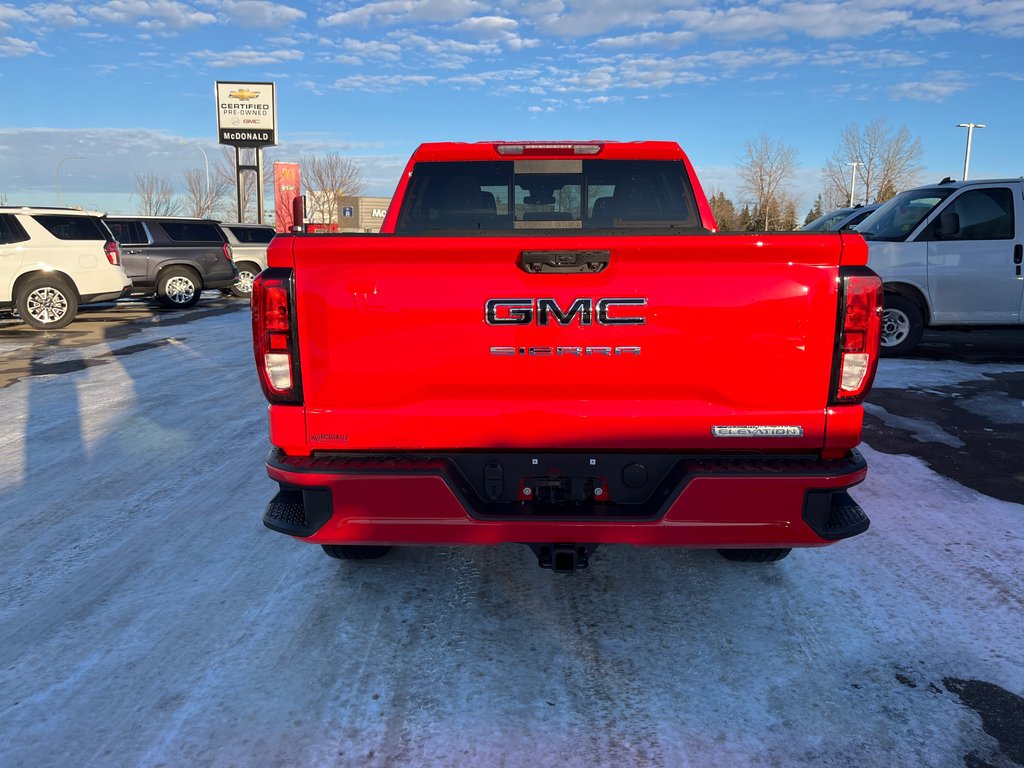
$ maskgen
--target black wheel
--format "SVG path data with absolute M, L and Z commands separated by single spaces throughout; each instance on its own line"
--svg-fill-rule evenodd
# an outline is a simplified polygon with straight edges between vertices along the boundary
M 322 545 L 323 550 L 328 556 L 336 559 L 353 560 L 365 560 L 381 558 L 391 550 L 391 546 L 349 545 Z
M 920 307 L 913 301 L 899 294 L 887 293 L 884 297 L 884 308 L 882 322 L 881 345 L 881 356 L 894 357 L 909 353 L 919 342 L 924 329 L 924 318 Z
M 199 300 L 202 288 L 202 284 L 197 273 L 190 268 L 177 266 L 167 268 L 161 272 L 157 284 L 156 298 L 163 306 L 171 308 L 185 308 L 194 306 Z
M 261 270 L 257 264 L 246 262 L 237 263 L 239 273 L 238 280 L 231 286 L 229 290 L 232 295 L 243 298 L 249 298 L 252 290 L 253 281 Z
M 19 289 L 17 300 L 17 310 L 23 321 L 34 328 L 44 330 L 54 330 L 66 327 L 77 315 L 78 301 L 75 291 L 63 280 L 52 277 L 34 277 L 25 282 Z
M 718 549 L 719 554 L 727 560 L 739 562 L 774 562 L 782 559 L 788 556 L 791 552 L 791 548 L 783 548 L 779 549 Z

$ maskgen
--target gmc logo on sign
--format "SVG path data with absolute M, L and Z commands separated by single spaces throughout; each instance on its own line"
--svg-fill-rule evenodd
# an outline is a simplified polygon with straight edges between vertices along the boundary
M 485 305 L 485 321 L 491 325 L 536 325 L 541 326 L 554 325 L 567 326 L 575 323 L 581 326 L 599 325 L 608 326 L 628 326 L 645 325 L 645 317 L 635 314 L 637 308 L 647 307 L 647 298 L 605 298 L 599 299 L 577 298 L 563 309 L 554 298 L 499 298 L 488 300 Z

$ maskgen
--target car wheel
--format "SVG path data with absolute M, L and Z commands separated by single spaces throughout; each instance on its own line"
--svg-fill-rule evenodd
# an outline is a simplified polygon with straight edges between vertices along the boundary
M 229 290 L 232 295 L 243 298 L 249 298 L 251 294 L 253 281 L 259 273 L 260 269 L 257 264 L 243 262 L 237 265 L 239 273 L 238 280 L 231 286 Z
M 44 330 L 54 330 L 66 327 L 77 315 L 78 303 L 76 292 L 63 280 L 50 277 L 36 277 L 28 280 L 20 289 L 17 298 L 17 310 L 23 321 L 33 328 Z
M 884 307 L 882 321 L 881 344 L 881 355 L 887 357 L 895 357 L 909 353 L 919 342 L 924 329 L 924 323 L 922 311 L 916 303 L 902 295 L 889 293 L 884 295 Z
M 718 549 L 719 554 L 727 560 L 739 562 L 774 562 L 782 559 L 788 556 L 791 552 L 791 548 L 783 548 L 779 549 Z
M 157 299 L 163 306 L 171 308 L 185 308 L 194 306 L 199 300 L 202 288 L 201 282 L 196 272 L 188 267 L 170 267 L 161 272 L 157 285 Z
M 381 558 L 391 550 L 391 546 L 346 545 L 322 545 L 324 552 L 330 557 L 335 559 L 354 560 L 365 560 Z

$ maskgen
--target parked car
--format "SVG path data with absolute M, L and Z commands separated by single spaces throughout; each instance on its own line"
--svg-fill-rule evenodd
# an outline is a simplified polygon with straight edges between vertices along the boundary
M 825 232 L 834 232 L 847 229 L 855 228 L 880 206 L 880 204 L 871 204 L 837 209 L 828 213 L 801 227 L 798 231 Z
M 220 222 L 231 246 L 235 263 L 239 273 L 238 281 L 227 290 L 232 294 L 239 297 L 248 298 L 251 293 L 253 280 L 267 265 L 266 257 L 267 247 L 276 233 L 273 226 L 260 224 L 228 222 Z
M 918 342 L 925 327 L 1019 326 L 1022 320 L 1024 241 L 1024 180 L 1018 179 L 947 181 L 902 192 L 873 213 L 856 230 L 869 242 L 869 265 L 882 277 L 885 288 L 882 345 L 883 354 L 898 355 L 910 352 Z
M 107 216 L 105 221 L 122 247 L 124 267 L 133 284 L 132 295 L 153 295 L 166 307 L 192 307 L 199 301 L 202 289 L 230 288 L 238 278 L 238 271 L 233 262 L 231 247 L 223 230 L 215 220 L 177 217 Z
M 0 311 L 16 310 L 24 322 L 36 329 L 55 330 L 67 326 L 75 317 L 80 305 L 118 299 L 132 286 L 122 265 L 118 243 L 103 222 L 102 213 L 59 208 L 21 207 L 0 207 Z

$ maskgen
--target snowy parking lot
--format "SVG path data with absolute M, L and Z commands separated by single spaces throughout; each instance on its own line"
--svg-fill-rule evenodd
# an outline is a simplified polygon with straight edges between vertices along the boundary
M 0 329 L 0 442 L 0 520 L 0 766 L 928 766 L 1024 766 L 1024 480 L 1022 476 L 1024 351 L 1015 346 L 974 357 L 941 352 L 882 363 L 867 417 L 868 480 L 852 493 L 873 520 L 869 533 L 825 549 L 799 550 L 777 564 L 732 563 L 713 552 L 602 547 L 585 570 L 565 577 L 541 570 L 526 546 L 400 549 L 381 561 L 341 562 L 262 527 L 261 511 L 275 489 L 262 470 L 268 447 L 264 403 L 253 371 L 246 304 L 224 300 L 189 316 L 166 313 L 127 332 L 86 333 L 72 344 L 47 336 Z

